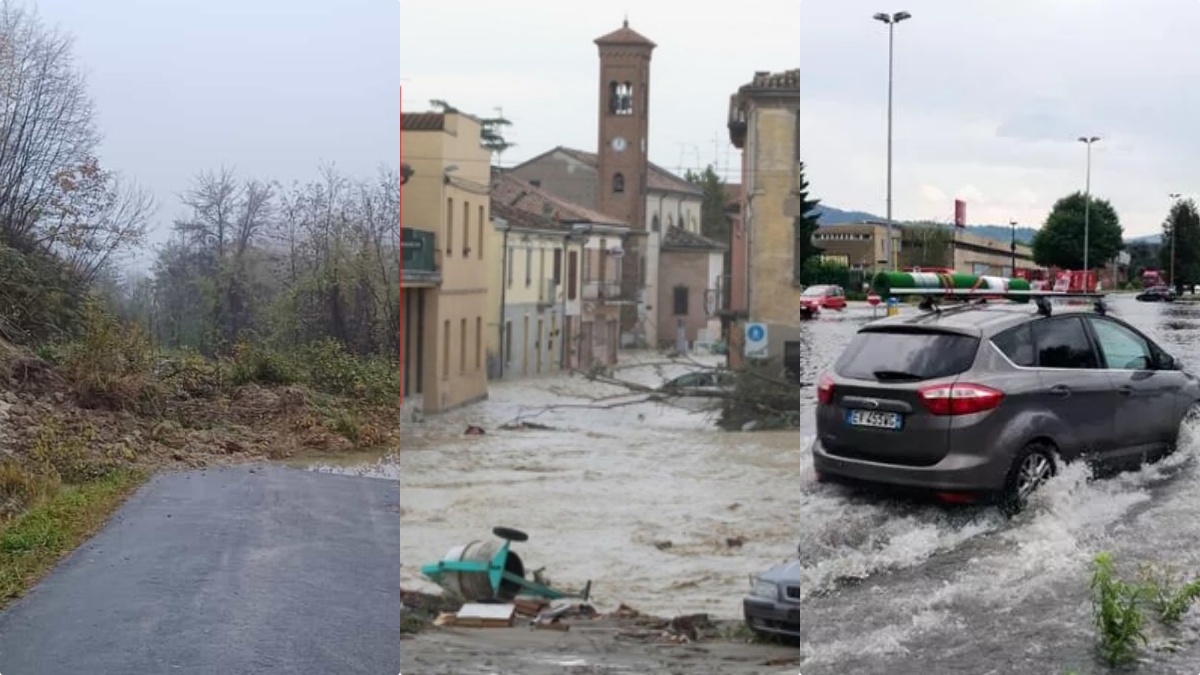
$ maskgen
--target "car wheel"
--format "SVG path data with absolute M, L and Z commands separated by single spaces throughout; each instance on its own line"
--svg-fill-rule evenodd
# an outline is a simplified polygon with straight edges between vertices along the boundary
M 1172 455 L 1177 450 L 1181 439 L 1185 442 L 1194 441 L 1196 437 L 1196 433 L 1195 429 L 1200 426 L 1200 402 L 1196 402 L 1190 407 L 1181 420 L 1174 439 L 1169 443 L 1163 457 Z
M 1007 515 L 1012 516 L 1022 511 L 1027 504 L 1029 497 L 1057 472 L 1053 456 L 1053 448 L 1050 444 L 1042 442 L 1033 442 L 1026 446 L 1014 459 L 1007 476 L 1000 502 L 1001 510 Z

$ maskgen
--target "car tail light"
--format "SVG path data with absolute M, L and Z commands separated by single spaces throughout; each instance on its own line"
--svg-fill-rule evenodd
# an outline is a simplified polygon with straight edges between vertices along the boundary
M 997 408 L 1004 396 L 1003 392 L 981 385 L 979 384 L 956 384 L 931 386 L 919 390 L 919 394 L 927 409 L 934 415 L 964 415 L 982 412 Z
M 819 404 L 828 404 L 832 403 L 834 387 L 834 381 L 827 375 L 822 375 L 817 386 L 817 396 Z

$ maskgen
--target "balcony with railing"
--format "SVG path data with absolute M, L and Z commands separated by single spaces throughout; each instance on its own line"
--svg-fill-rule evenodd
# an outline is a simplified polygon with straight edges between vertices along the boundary
M 582 287 L 582 296 L 584 300 L 595 301 L 613 301 L 621 299 L 621 285 L 619 281 L 611 280 L 584 280 Z
M 741 318 L 746 318 L 747 314 L 741 303 L 736 303 L 733 294 L 732 274 L 724 274 L 717 277 L 716 289 L 711 291 L 715 298 L 715 305 L 713 313 L 717 316 L 734 319 Z
M 405 286 L 432 286 L 441 283 L 441 276 L 436 264 L 436 242 L 434 233 L 417 229 L 401 228 L 401 266 L 402 272 L 401 283 Z

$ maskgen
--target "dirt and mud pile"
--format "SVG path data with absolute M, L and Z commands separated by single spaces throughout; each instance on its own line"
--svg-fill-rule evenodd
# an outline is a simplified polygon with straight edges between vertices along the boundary
M 84 480 L 110 466 L 173 467 L 190 468 L 229 463 L 348 452 L 358 448 L 385 447 L 395 443 L 394 411 L 346 398 L 317 393 L 299 386 L 221 385 L 208 373 L 189 373 L 177 368 L 156 374 L 154 395 L 146 395 L 143 388 L 129 388 L 129 396 L 96 396 L 94 387 L 85 387 L 49 362 L 0 339 L 0 461 L 9 466 L 31 467 L 40 463 L 53 464 L 64 481 Z

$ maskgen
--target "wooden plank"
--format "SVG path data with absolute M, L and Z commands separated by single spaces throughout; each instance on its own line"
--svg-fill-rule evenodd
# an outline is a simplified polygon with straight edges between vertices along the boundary
M 468 619 L 456 618 L 454 625 L 455 627 L 476 628 L 504 628 L 513 626 L 511 621 L 495 619 Z
M 463 605 L 457 613 L 455 621 L 455 626 L 498 627 L 509 626 L 513 625 L 516 606 L 512 604 L 467 603 Z
M 516 613 L 522 616 L 534 617 L 549 603 L 539 600 L 526 598 L 517 598 L 514 602 L 516 609 Z

